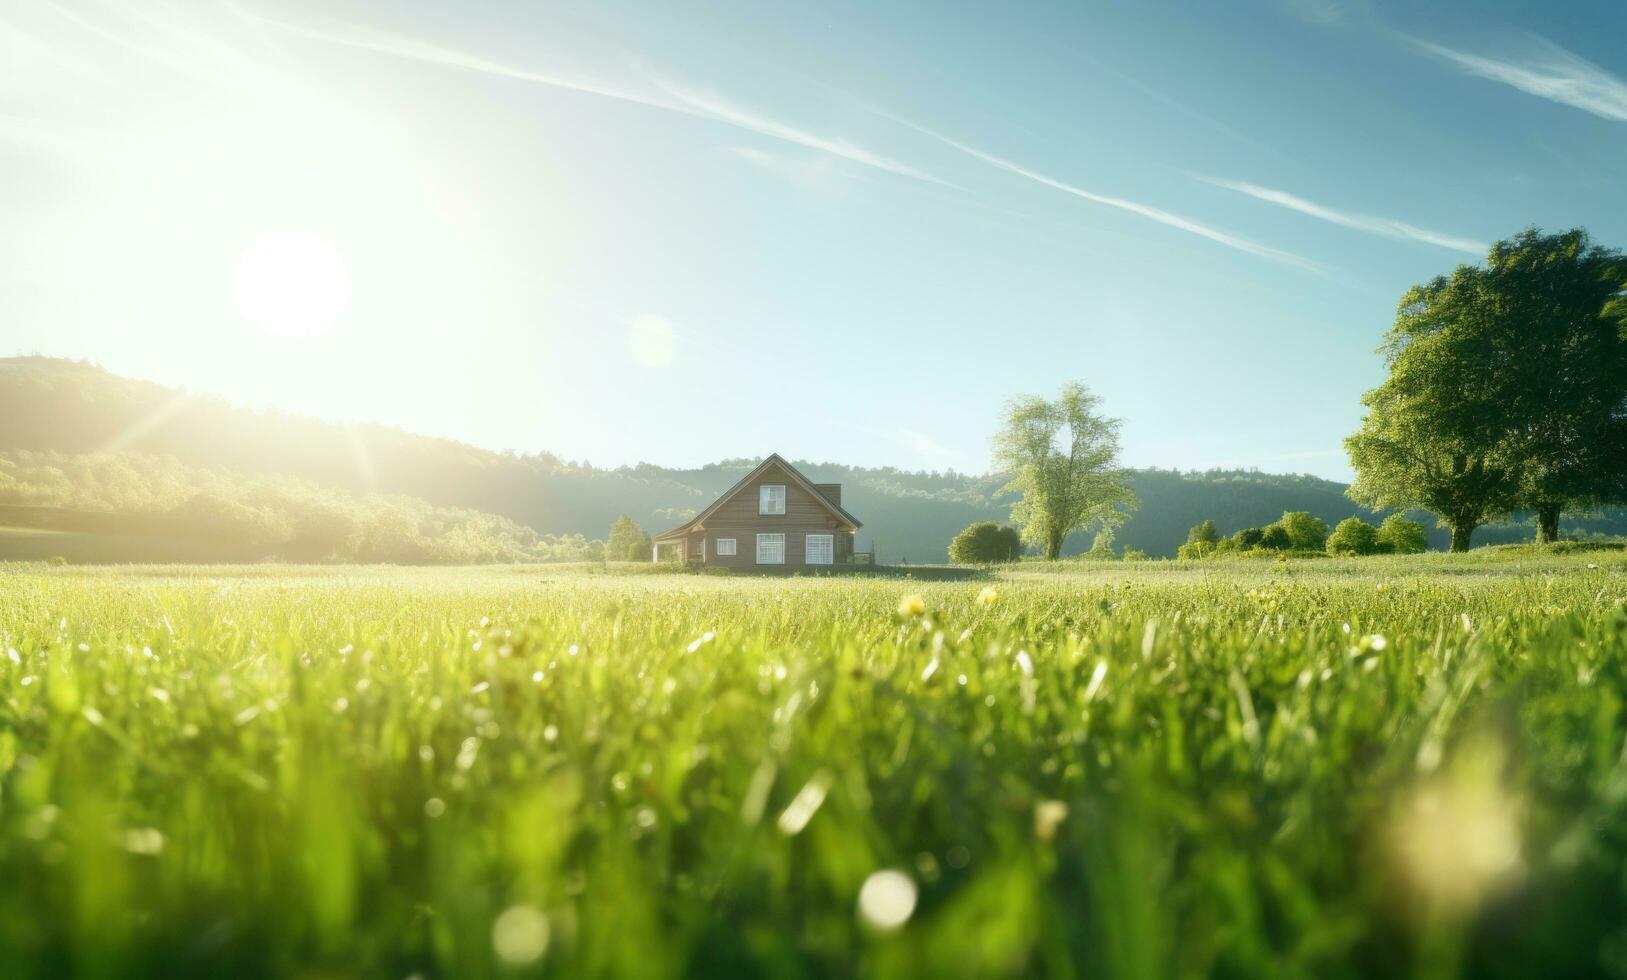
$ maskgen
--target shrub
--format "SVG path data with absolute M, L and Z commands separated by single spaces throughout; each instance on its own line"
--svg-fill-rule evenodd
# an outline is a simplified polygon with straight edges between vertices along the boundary
M 1261 537 L 1257 547 L 1272 550 L 1279 550 L 1286 551 L 1293 547 L 1293 543 L 1288 532 L 1280 522 L 1275 522 L 1261 529 Z
M 1230 539 L 1238 550 L 1245 551 L 1262 546 L 1263 530 L 1254 526 L 1237 531 Z
M 1324 521 L 1307 512 L 1285 512 L 1279 522 L 1288 536 L 1290 549 L 1298 551 L 1321 551 L 1325 547 L 1328 535 L 1328 526 Z
M 1378 542 L 1378 529 L 1358 517 L 1353 516 L 1340 522 L 1327 540 L 1326 547 L 1329 554 L 1338 555 L 1367 555 L 1376 553 L 1379 549 Z
M 1399 514 L 1392 514 L 1384 519 L 1376 531 L 1376 545 L 1385 552 L 1401 554 L 1421 553 L 1427 549 L 1427 533 L 1423 524 L 1410 520 Z
M 1022 548 L 1020 534 L 1016 529 L 993 522 L 978 522 L 967 527 L 952 540 L 949 547 L 949 556 L 952 562 L 959 564 L 983 564 L 1014 561 L 1020 556 Z

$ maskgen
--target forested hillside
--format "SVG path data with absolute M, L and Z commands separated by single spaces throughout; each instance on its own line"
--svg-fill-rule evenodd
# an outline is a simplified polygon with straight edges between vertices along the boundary
M 280 474 L 250 474 L 188 466 L 171 457 L 128 451 L 74 454 L 0 449 L 0 559 L 60 557 L 75 561 L 223 560 L 249 561 L 273 558 L 301 561 L 378 562 L 414 564 L 518 562 L 595 558 L 599 546 L 578 536 L 545 536 L 503 517 L 464 508 L 437 506 L 406 495 L 351 492 Z
M 682 521 L 749 470 L 756 459 L 732 459 L 696 469 L 670 469 L 647 464 L 607 470 L 539 454 L 496 452 L 376 425 L 348 425 L 238 407 L 218 398 L 192 395 L 152 383 L 122 378 L 91 364 L 39 357 L 0 359 L 0 449 L 75 454 L 118 452 L 170 457 L 191 469 L 293 477 L 321 488 L 419 498 L 431 505 L 497 514 L 542 534 L 602 538 L 614 517 L 625 512 L 653 532 Z M 1211 517 L 1223 532 L 1269 523 L 1286 510 L 1306 510 L 1332 523 L 1354 514 L 1375 516 L 1346 499 L 1343 484 L 1313 477 L 1237 471 L 1193 473 L 1144 469 L 1131 475 L 1141 508 L 1117 534 L 1116 544 L 1160 556 L 1172 555 L 1192 525 Z M 998 497 L 1001 476 L 859 468 L 832 463 L 797 461 L 812 480 L 844 484 L 844 505 L 865 522 L 858 544 L 884 561 L 938 562 L 944 560 L 949 538 L 972 521 L 1005 519 L 1011 501 Z M 1627 533 L 1627 520 L 1619 513 L 1567 524 L 1568 531 Z M 1527 539 L 1529 525 L 1485 528 L 1475 543 Z M 1078 553 L 1091 543 L 1075 536 L 1064 553 Z M 755 452 L 791 451 L 796 447 L 754 446 Z M 1445 534 L 1432 530 L 1432 545 L 1441 547 Z

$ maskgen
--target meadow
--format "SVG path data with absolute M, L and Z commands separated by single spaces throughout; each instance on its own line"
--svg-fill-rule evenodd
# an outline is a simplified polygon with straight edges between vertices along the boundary
M 19 563 L 0 573 L 0 976 L 1001 976 L 1141 977 L 1627 975 L 1627 551 L 1508 548 L 1396 558 L 1025 565 L 964 580 L 710 577 L 615 565 L 421 569 L 278 566 L 76 568 Z

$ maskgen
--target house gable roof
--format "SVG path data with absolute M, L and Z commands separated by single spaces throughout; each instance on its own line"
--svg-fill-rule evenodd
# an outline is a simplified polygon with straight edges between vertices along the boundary
M 735 496 L 772 466 L 777 465 L 787 473 L 790 479 L 835 517 L 856 531 L 863 524 L 840 506 L 829 500 L 817 487 L 786 460 L 777 453 L 771 453 L 768 457 L 717 498 L 714 502 L 692 519 L 655 536 L 652 540 L 661 541 L 680 536 L 702 522 L 727 501 Z

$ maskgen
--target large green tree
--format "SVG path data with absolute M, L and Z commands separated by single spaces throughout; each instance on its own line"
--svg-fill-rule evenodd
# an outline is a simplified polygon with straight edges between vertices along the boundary
M 1053 400 L 1027 395 L 1010 402 L 995 441 L 995 462 L 1013 476 L 1003 491 L 1021 494 L 1011 511 L 1011 521 L 1021 529 L 1025 540 L 1040 547 L 1047 558 L 1056 559 L 1067 536 L 1076 529 L 1115 526 L 1138 504 L 1123 470 L 1118 466 L 1120 421 L 1098 414 L 1099 399 L 1080 383 L 1067 383 Z
M 1487 311 L 1480 329 L 1495 336 L 1489 346 L 1514 354 L 1497 377 L 1510 426 L 1508 450 L 1518 476 L 1518 507 L 1536 512 L 1539 541 L 1556 541 L 1561 512 L 1608 501 L 1619 493 L 1620 474 L 1627 463 L 1615 436 L 1627 411 L 1627 257 L 1592 244 L 1585 230 L 1576 229 L 1551 236 L 1529 230 L 1492 246 L 1485 275 Z
M 1627 408 L 1627 265 L 1620 253 L 1594 246 L 1582 229 L 1544 236 L 1533 228 L 1492 246 L 1485 266 L 1465 266 L 1407 292 L 1383 347 L 1391 372 L 1388 380 L 1364 398 L 1370 414 L 1346 444 L 1358 475 L 1350 496 L 1373 507 L 1430 509 L 1453 531 L 1453 550 L 1466 550 L 1475 526 L 1516 508 L 1536 511 L 1540 540 L 1554 540 L 1562 511 L 1619 497 L 1624 463 L 1620 433 Z
M 1474 528 L 1513 508 L 1518 492 L 1517 470 L 1508 450 L 1513 408 L 1505 402 L 1510 361 L 1517 353 L 1507 347 L 1504 332 L 1487 329 L 1498 313 L 1488 270 L 1464 264 L 1452 274 L 1409 289 L 1400 302 L 1396 319 L 1381 348 L 1391 373 L 1384 383 L 1362 397 L 1368 412 L 1359 431 L 1345 441 L 1357 478 L 1348 491 L 1351 499 L 1378 509 L 1428 509 L 1452 531 L 1452 551 L 1467 551 Z

